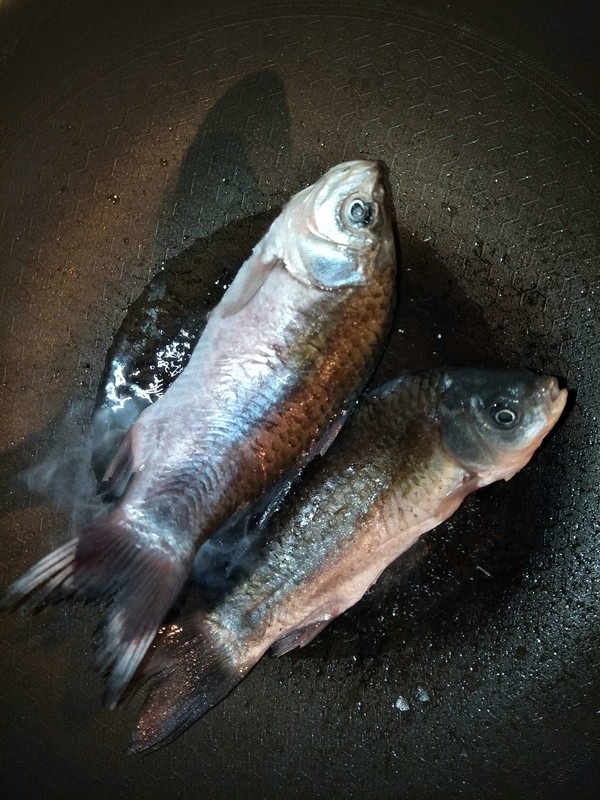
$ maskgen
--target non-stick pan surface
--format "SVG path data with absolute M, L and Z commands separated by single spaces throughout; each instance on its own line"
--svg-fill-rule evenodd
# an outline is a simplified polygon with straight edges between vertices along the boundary
M 526 470 L 508 484 L 482 490 L 452 519 L 391 568 L 364 600 L 302 651 L 262 662 L 234 693 L 173 745 L 144 759 L 124 755 L 138 703 L 114 713 L 100 708 L 101 681 L 94 670 L 91 644 L 97 611 L 63 604 L 31 619 L 4 616 L 1 621 L 2 796 L 9 798 L 233 798 L 520 798 L 595 797 L 600 776 L 598 491 L 599 289 L 600 118 L 591 105 L 507 46 L 398 2 L 308 3 L 225 3 L 99 3 L 48 4 L 8 4 L 5 13 L 0 165 L 0 272 L 2 343 L 2 584 L 66 539 L 69 517 L 15 480 L 22 468 L 78 441 L 89 422 L 108 349 L 118 329 L 135 336 L 135 301 L 151 278 L 167 288 L 174 312 L 184 315 L 210 301 L 214 285 L 263 233 L 265 215 L 335 162 L 365 155 L 388 164 L 402 250 L 402 297 L 394 334 L 377 381 L 409 368 L 443 364 L 522 365 L 560 375 L 574 392 L 568 415 Z M 89 469 L 77 478 L 73 493 L 92 480 Z

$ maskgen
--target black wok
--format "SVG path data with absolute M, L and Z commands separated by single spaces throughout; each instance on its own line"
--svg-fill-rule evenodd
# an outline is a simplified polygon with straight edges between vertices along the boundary
M 599 99 L 600 50 L 589 3 L 532 3 L 520 24 L 506 2 L 485 13 L 467 0 L 450 9 L 442 2 L 275 3 L 149 2 L 10 2 L 0 7 L 0 254 L 2 366 L 1 476 L 3 585 L 67 537 L 68 516 L 15 480 L 23 468 L 82 437 L 94 406 L 107 352 L 119 328 L 131 334 L 149 280 L 163 281 L 169 301 L 166 317 L 183 317 L 210 302 L 216 281 L 244 257 L 282 201 L 334 163 L 354 156 L 381 158 L 389 167 L 402 253 L 401 303 L 391 344 L 377 375 L 377 383 L 405 368 L 442 364 L 521 365 L 559 375 L 574 392 L 568 414 L 527 469 L 508 484 L 488 487 L 386 573 L 364 600 L 302 651 L 263 662 L 234 693 L 176 743 L 144 759 L 124 755 L 137 710 L 136 700 L 116 713 L 100 708 L 101 681 L 94 669 L 91 643 L 97 612 L 65 604 L 30 619 L 4 615 L 0 623 L 3 798 L 125 797 L 282 798 L 514 798 L 597 797 L 600 780 L 598 481 L 599 310 L 600 116 L 578 88 Z M 74 493 L 94 478 L 87 467 L 70 487 Z M 455 23 L 465 20 L 486 30 L 477 34 Z

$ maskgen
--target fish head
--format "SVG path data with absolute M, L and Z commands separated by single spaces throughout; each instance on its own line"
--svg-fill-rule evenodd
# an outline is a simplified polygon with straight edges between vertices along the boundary
M 295 195 L 285 208 L 280 219 L 283 228 L 281 234 L 282 260 L 289 272 L 303 282 L 320 288 L 329 289 L 358 284 L 366 284 L 376 278 L 379 270 L 392 268 L 395 262 L 395 250 L 392 226 L 380 164 L 374 161 L 356 160 L 337 165 L 324 174 L 317 182 Z
M 567 389 L 561 389 L 556 378 L 533 373 L 527 370 L 483 369 L 458 369 L 444 371 L 441 383 L 441 399 L 438 406 L 444 445 L 470 474 L 478 477 L 478 485 L 482 486 L 500 479 L 508 480 L 527 463 L 544 438 L 556 423 L 565 407 L 568 394 Z

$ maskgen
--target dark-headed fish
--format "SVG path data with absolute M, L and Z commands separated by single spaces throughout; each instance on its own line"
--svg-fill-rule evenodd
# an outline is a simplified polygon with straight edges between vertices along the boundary
M 193 615 L 162 630 L 146 671 L 156 675 L 137 727 L 132 751 L 141 751 L 167 744 L 224 697 L 250 670 L 269 648 L 278 655 L 307 643 L 333 619 L 358 601 L 383 570 L 423 534 L 449 517 L 469 493 L 496 480 L 508 480 L 526 464 L 563 411 L 568 393 L 553 379 L 522 370 L 450 369 L 408 374 L 366 396 L 328 455 L 308 470 L 293 499 L 269 525 L 270 536 L 254 571 L 209 613 Z
M 35 565 L 7 590 L 1 603 L 4 607 L 22 604 L 28 611 L 71 594 L 87 599 L 110 599 L 99 655 L 100 666 L 109 673 L 107 701 L 114 705 L 132 676 L 185 581 L 199 545 L 238 513 L 243 513 L 269 489 L 326 448 L 373 371 L 388 336 L 395 300 L 395 249 L 379 166 L 371 161 L 353 161 L 336 166 L 289 201 L 242 267 L 209 319 L 188 364 L 161 399 L 144 410 L 129 431 L 108 472 L 111 494 L 123 497 L 116 509 L 96 520 L 76 537 Z

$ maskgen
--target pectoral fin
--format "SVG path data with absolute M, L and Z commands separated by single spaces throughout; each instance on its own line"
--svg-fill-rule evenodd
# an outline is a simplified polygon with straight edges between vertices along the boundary
M 446 497 L 440 504 L 436 513 L 436 518 L 441 522 L 452 516 L 469 494 L 477 490 L 481 485 L 480 480 L 478 476 L 474 476 L 466 478 L 461 486 Z
M 251 255 L 240 268 L 233 281 L 224 295 L 216 310 L 223 318 L 236 314 L 249 303 L 262 287 L 271 271 L 281 262 L 280 258 L 272 253 L 267 252 L 260 242 L 254 249 Z
M 332 620 L 321 620 L 292 632 L 284 636 L 275 642 L 271 648 L 271 654 L 278 656 L 283 655 L 298 647 L 303 647 L 312 641 Z
M 337 416 L 329 425 L 321 437 L 317 441 L 309 454 L 309 460 L 311 460 L 317 455 L 323 456 L 332 445 L 340 432 L 353 409 L 356 401 L 352 400 Z

